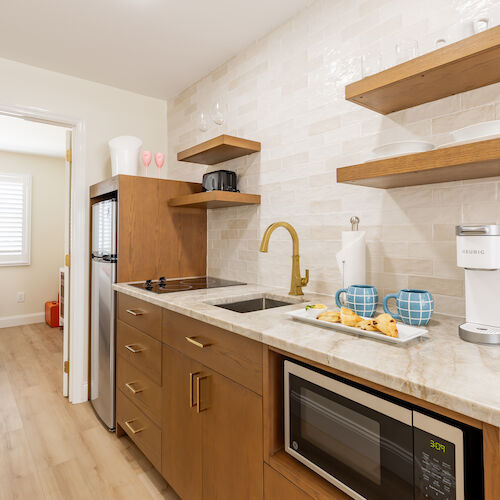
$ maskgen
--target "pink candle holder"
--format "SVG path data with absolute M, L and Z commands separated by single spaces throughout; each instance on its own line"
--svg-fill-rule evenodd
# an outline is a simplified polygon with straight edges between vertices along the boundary
M 155 162 L 158 169 L 158 178 L 160 178 L 160 175 L 161 169 L 164 163 L 165 157 L 166 156 L 162 153 L 156 153 L 155 156 Z
M 146 178 L 148 175 L 148 166 L 150 165 L 152 158 L 152 153 L 149 151 L 143 151 L 142 154 L 142 161 L 144 165 L 146 172 Z

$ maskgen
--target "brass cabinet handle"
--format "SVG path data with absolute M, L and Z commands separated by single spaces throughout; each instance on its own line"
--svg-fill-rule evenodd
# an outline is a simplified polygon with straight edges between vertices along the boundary
M 131 424 L 137 420 L 138 419 L 133 419 L 131 420 L 123 422 L 125 423 L 125 424 L 133 434 L 136 434 L 144 430 L 145 428 L 146 427 L 142 427 L 138 429 L 134 429 Z
M 201 408 L 201 381 L 209 378 L 207 377 L 209 376 L 198 376 L 196 380 L 197 390 L 197 402 L 196 400 L 197 413 L 202 413 L 200 412 L 205 411 L 209 408 Z
M 134 316 L 141 316 L 145 313 L 141 312 L 143 311 L 131 309 L 127 309 L 126 312 Z
M 204 348 L 208 347 L 212 345 L 211 343 L 204 343 L 197 340 L 196 339 L 195 337 L 185 337 L 186 340 L 192 344 L 200 348 Z
M 134 394 L 138 394 L 137 393 L 143 392 L 144 389 L 141 388 L 137 389 L 133 387 L 133 384 L 137 383 L 135 382 L 129 382 L 131 383 L 127 383 L 123 384 Z
M 130 345 L 125 345 L 124 347 L 133 353 L 139 353 L 145 350 L 145 348 L 137 345 L 138 344 L 128 344 Z
M 193 401 L 193 395 L 194 391 L 193 386 L 193 380 L 194 376 L 196 376 L 200 374 L 200 372 L 191 372 L 189 375 L 189 402 L 190 408 L 196 407 L 197 403 Z

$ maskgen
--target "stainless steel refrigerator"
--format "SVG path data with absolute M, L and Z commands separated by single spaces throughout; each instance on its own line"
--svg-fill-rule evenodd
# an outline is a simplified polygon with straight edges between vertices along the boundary
M 92 216 L 91 305 L 91 338 L 90 367 L 91 371 L 90 384 L 91 403 L 97 415 L 110 431 L 115 428 L 115 293 L 112 286 L 116 281 L 116 269 L 117 265 L 116 244 L 117 222 L 116 224 L 117 205 L 116 200 L 106 200 L 92 205 Z

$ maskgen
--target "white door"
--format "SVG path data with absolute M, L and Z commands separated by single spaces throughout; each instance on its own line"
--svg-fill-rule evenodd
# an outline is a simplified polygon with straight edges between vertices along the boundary
M 63 396 L 67 397 L 71 400 L 71 396 L 69 393 L 69 376 L 70 362 L 69 364 L 70 340 L 69 330 L 70 326 L 70 316 L 69 312 L 70 302 L 70 246 L 71 202 L 71 173 L 72 151 L 72 133 L 70 129 L 66 133 L 66 157 L 65 180 L 65 248 L 64 283 L 64 295 L 63 300 L 64 306 L 63 337 Z

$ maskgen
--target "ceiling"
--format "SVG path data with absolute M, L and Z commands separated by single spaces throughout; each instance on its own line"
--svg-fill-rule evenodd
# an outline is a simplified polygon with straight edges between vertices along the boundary
M 160 98 L 172 97 L 269 32 L 310 4 L 313 0 L 68 0 L 17 0 L 2 3 L 2 14 L 0 18 L 0 56 L 32 65 Z
M 66 143 L 66 129 L 62 127 L 35 122 L 25 120 L 21 118 L 16 118 L 0 115 L 0 151 L 6 151 L 47 156 L 61 157 L 65 157 Z

